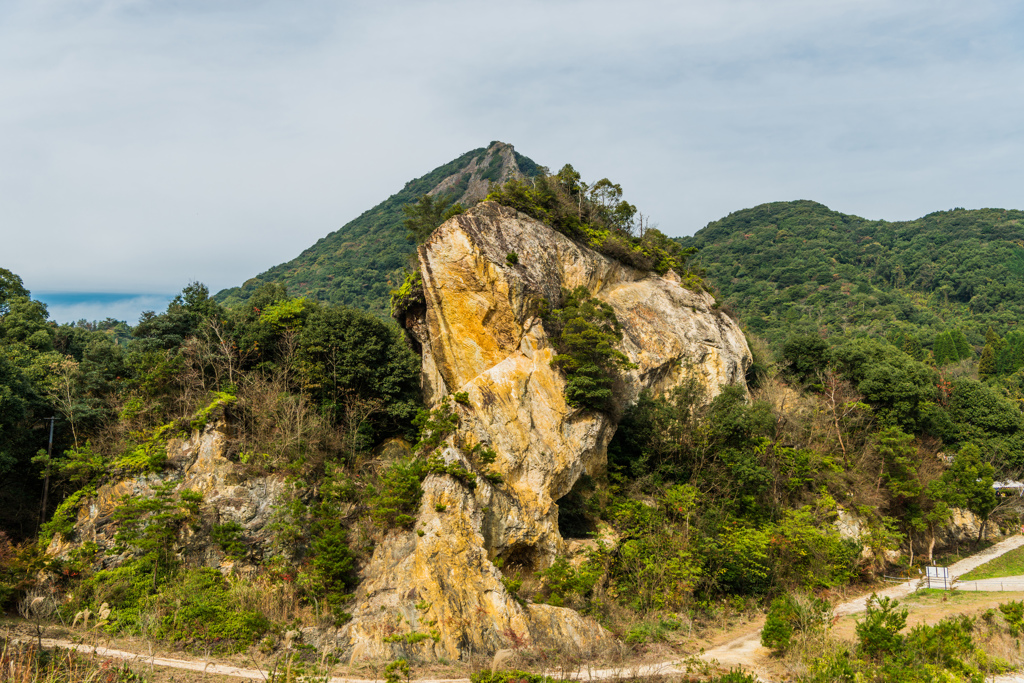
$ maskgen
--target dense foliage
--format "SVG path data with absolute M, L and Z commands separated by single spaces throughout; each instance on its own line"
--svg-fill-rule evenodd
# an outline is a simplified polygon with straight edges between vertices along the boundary
M 0 571 L 0 598 L 7 604 L 35 571 L 88 577 L 69 605 L 96 610 L 104 600 L 117 606 L 118 619 L 109 622 L 110 629 L 136 631 L 135 613 L 161 613 L 173 587 L 200 577 L 181 566 L 180 539 L 192 534 L 207 535 L 229 556 L 240 562 L 250 557 L 251 542 L 237 523 L 219 523 L 198 492 L 177 489 L 176 478 L 164 480 L 169 440 L 201 430 L 211 421 L 227 418 L 233 426 L 229 456 L 254 474 L 279 471 L 291 477 L 296 493 L 311 482 L 317 496 L 296 495 L 277 512 L 275 548 L 304 578 L 299 598 L 313 601 L 341 620 L 358 553 L 368 551 L 365 541 L 355 549 L 338 513 L 357 493 L 352 481 L 372 446 L 391 436 L 412 434 L 419 405 L 419 363 L 396 326 L 368 313 L 289 297 L 283 287 L 268 284 L 255 293 L 248 304 L 227 310 L 211 299 L 205 287 L 193 282 L 160 313 L 147 313 L 131 331 L 121 324 L 55 326 L 47 321 L 44 307 L 31 299 L 15 275 L 5 272 L 5 290 L 11 292 L 0 316 L 0 414 L 4 475 L 0 496 L 12 504 L 5 508 L 4 531 L 22 539 L 39 527 L 39 544 L 71 534 L 79 507 L 105 483 L 127 476 L 154 475 L 148 495 L 124 497 L 112 512 L 117 547 L 130 561 L 111 573 L 95 573 L 90 552 L 85 552 L 69 567 L 22 550 L 17 570 Z M 206 602 L 196 606 L 208 637 L 245 645 L 268 627 L 264 615 L 238 616 L 226 594 L 214 600 L 214 584 L 203 583 Z M 46 455 L 48 417 L 55 414 L 52 456 Z M 177 610 L 174 629 L 195 631 Z M 230 624 L 245 622 L 244 635 Z M 357 488 L 373 488 L 373 477 Z M 158 631 L 173 640 L 173 631 Z
M 450 195 L 442 194 L 436 196 L 425 193 L 415 204 L 406 205 L 403 210 L 407 217 L 403 222 L 404 227 L 408 230 L 407 237 L 408 241 L 418 244 L 424 242 L 437 227 L 453 216 L 463 213 L 465 209 L 460 203 L 454 202 Z
M 828 595 L 855 582 L 872 582 L 900 550 L 902 570 L 933 560 L 940 531 L 959 507 L 976 513 L 982 526 L 1021 524 L 1020 500 L 997 496 L 992 483 L 1024 472 L 1024 334 L 1014 329 L 1017 295 L 1000 283 L 1015 282 L 1017 212 L 946 212 L 909 223 L 868 222 L 807 202 L 776 204 L 734 214 L 679 246 L 643 225 L 610 180 L 586 185 L 569 165 L 557 174 L 492 187 L 491 196 L 627 263 L 660 272 L 676 268 L 688 286 L 704 286 L 691 265 L 693 248 L 749 329 L 757 358 L 756 383 L 709 394 L 697 367 L 670 368 L 685 379 L 668 394 L 645 392 L 624 413 L 608 448 L 608 469 L 582 478 L 558 504 L 560 529 L 565 537 L 600 539 L 544 568 L 497 563 L 512 598 L 570 607 L 597 618 L 633 649 L 682 639 L 734 610 L 768 608 L 763 642 L 781 657 L 803 656 L 804 680 L 925 680 L 943 670 L 959 681 L 1001 668 L 981 650 L 982 641 L 1024 630 L 1024 606 L 1008 602 L 981 624 L 964 617 L 907 630 L 905 614 L 894 601 L 872 600 L 849 647 L 830 641 Z M 503 479 L 490 469 L 497 455 L 482 443 L 465 448 L 469 467 L 437 457 L 470 395 L 456 393 L 429 412 L 419 408 L 419 361 L 396 326 L 371 313 L 293 296 L 282 283 L 254 284 L 224 306 L 193 282 L 161 313 L 147 313 L 133 329 L 116 321 L 55 326 L 13 272 L 0 272 L 0 605 L 15 606 L 44 578 L 61 597 L 62 619 L 114 607 L 99 623 L 105 629 L 226 651 L 267 646 L 292 625 L 340 626 L 375 543 L 391 532 L 414 529 L 427 475 L 447 477 L 469 490 Z M 221 520 L 199 494 L 166 483 L 168 443 L 224 418 L 232 425 L 228 455 L 246 475 L 274 474 L 285 486 L 264 539 L 249 538 L 243 525 Z M 629 361 L 616 347 L 623 336 L 612 310 L 579 288 L 540 310 L 572 407 L 616 413 L 615 394 Z M 40 548 L 73 531 L 79 508 L 104 484 L 130 475 L 151 482 L 148 496 L 123 496 L 113 510 L 117 563 L 84 542 L 62 561 L 45 557 Z M 389 216 L 421 240 L 447 212 L 447 199 L 424 193 L 435 177 L 412 188 Z M 189 555 L 188 540 L 207 537 L 226 562 L 256 567 L 252 576 L 225 578 Z M 412 272 L 391 299 L 396 311 L 422 303 L 422 281 Z M 457 160 L 496 180 L 496 164 L 477 155 Z M 842 536 L 836 522 L 854 515 L 862 528 L 858 541 Z M 380 273 L 351 272 L 352 281 L 373 283 Z M 385 675 L 407 675 L 408 663 L 398 659 Z M 46 452 L 50 416 L 55 417 L 52 456 Z
M 795 332 L 823 335 L 864 332 L 879 336 L 901 336 L 936 356 L 940 364 L 952 360 L 948 339 L 940 340 L 938 353 L 934 347 L 940 335 L 962 331 L 971 345 L 980 350 L 989 326 L 1002 334 L 1012 330 L 1024 313 L 1024 211 L 994 209 L 937 211 L 915 221 L 893 222 L 866 219 L 836 212 L 810 200 L 766 204 L 734 213 L 703 228 L 692 237 L 678 239 L 682 245 L 700 249 L 695 261 L 714 281 L 726 303 L 736 311 L 750 331 L 778 344 Z M 957 358 L 975 354 L 958 344 Z

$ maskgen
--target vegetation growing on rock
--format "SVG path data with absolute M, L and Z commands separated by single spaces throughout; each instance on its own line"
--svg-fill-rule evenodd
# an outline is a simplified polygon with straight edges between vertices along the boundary
M 541 317 L 558 353 L 550 363 L 566 374 L 565 396 L 570 405 L 596 410 L 610 410 L 612 400 L 612 387 L 618 370 L 635 367 L 624 354 L 613 346 L 622 338 L 622 331 L 611 306 L 593 298 L 584 286 L 569 292 L 564 292 L 561 307 L 553 309 L 542 301 Z
M 649 226 L 636 207 L 623 200 L 621 186 L 604 178 L 590 185 L 583 181 L 580 174 L 568 163 L 556 174 L 541 173 L 532 179 L 511 179 L 503 185 L 493 187 L 486 198 L 522 212 L 540 221 L 602 253 L 637 269 L 665 274 L 670 269 L 675 271 L 689 288 L 700 291 L 705 285 L 700 273 L 689 265 L 689 259 L 696 249 L 681 247 L 658 230 Z

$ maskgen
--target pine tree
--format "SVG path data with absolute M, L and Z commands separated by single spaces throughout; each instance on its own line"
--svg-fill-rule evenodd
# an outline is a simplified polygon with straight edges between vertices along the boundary
M 990 345 L 997 351 L 1001 349 L 1003 344 L 1002 340 L 994 331 L 992 327 L 989 327 L 986 333 L 986 346 Z
M 955 329 L 950 334 L 956 350 L 955 360 L 960 360 L 972 358 L 974 357 L 974 353 L 967 341 L 961 329 Z
M 1018 338 L 1013 348 L 1012 361 L 1012 366 L 1009 374 L 1011 374 L 1024 367 L 1024 340 Z
M 957 352 L 953 338 L 948 331 L 938 334 L 933 343 L 933 350 L 935 365 L 941 366 L 957 360 Z
M 990 343 L 986 343 L 981 356 L 978 367 L 979 376 L 983 379 L 993 376 L 996 372 L 996 351 L 994 346 Z
M 978 368 L 979 376 L 983 378 L 987 378 L 998 374 L 998 359 L 999 353 L 1005 345 L 1005 343 L 990 326 L 986 333 L 986 343 L 982 353 Z

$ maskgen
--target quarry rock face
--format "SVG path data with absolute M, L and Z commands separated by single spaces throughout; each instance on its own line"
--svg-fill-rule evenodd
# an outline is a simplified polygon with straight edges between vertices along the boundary
M 444 461 L 479 470 L 467 454 L 476 443 L 494 450 L 498 459 L 489 467 L 503 478 L 497 485 L 480 476 L 474 489 L 448 474 L 429 474 L 414 529 L 393 531 L 377 548 L 360 585 L 352 621 L 341 634 L 352 660 L 406 656 L 458 658 L 465 655 L 534 645 L 583 654 L 607 647 L 611 636 L 594 621 L 569 609 L 529 603 L 510 593 L 501 579 L 547 567 L 566 546 L 558 531 L 558 499 L 567 494 L 581 475 L 601 473 L 617 415 L 646 388 L 663 394 L 690 377 L 698 379 L 714 397 L 725 384 L 741 383 L 752 359 L 739 325 L 716 309 L 710 294 L 685 290 L 671 271 L 666 277 L 638 271 L 602 255 L 513 209 L 487 202 L 447 221 L 418 249 L 426 306 L 407 313 L 403 324 L 422 350 L 422 386 L 427 405 L 436 408 L 448 394 L 465 392 L 469 402 L 453 403 L 460 425 L 439 452 Z M 567 405 L 561 371 L 550 366 L 555 352 L 538 315 L 542 298 L 557 307 L 564 291 L 581 286 L 613 308 L 624 333 L 619 347 L 637 367 L 623 373 L 611 415 Z
M 958 508 L 952 508 L 952 514 L 950 519 L 936 531 L 936 549 L 947 549 L 971 544 L 976 541 L 982 528 L 982 519 L 969 510 Z M 990 521 L 985 527 L 985 532 L 982 539 L 996 543 L 1004 537 L 998 525 Z
M 118 566 L 126 557 L 114 553 L 116 527 L 112 514 L 125 497 L 150 497 L 161 483 L 174 482 L 175 491 L 191 490 L 203 494 L 201 513 L 208 525 L 235 522 L 241 525 L 245 537 L 257 548 L 262 548 L 271 535 L 269 527 L 275 505 L 291 490 L 283 475 L 246 476 L 245 467 L 226 458 L 230 434 L 226 420 L 220 415 L 199 430 L 195 430 L 187 439 L 176 438 L 168 441 L 166 467 L 160 472 L 116 480 L 103 485 L 78 509 L 73 542 L 56 533 L 46 552 L 52 556 L 67 556 L 68 552 L 82 543 L 93 542 L 102 550 L 104 566 Z M 204 533 L 184 539 L 181 553 L 197 563 L 208 566 L 224 565 L 225 569 L 233 564 Z

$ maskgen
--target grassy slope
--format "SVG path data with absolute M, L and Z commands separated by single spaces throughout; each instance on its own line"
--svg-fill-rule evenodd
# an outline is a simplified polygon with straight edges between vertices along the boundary
M 1024 546 L 1008 552 L 969 572 L 960 577 L 963 580 L 976 580 L 1024 575 Z
M 766 204 L 730 214 L 680 242 L 702 249 L 695 262 L 706 269 L 726 300 L 751 331 L 777 343 L 793 332 L 830 333 L 845 331 L 885 334 L 895 329 L 916 334 L 927 347 L 936 333 L 959 325 L 973 345 L 982 345 L 989 324 L 1004 335 L 1024 313 L 1024 211 L 995 209 L 943 211 L 908 222 L 873 221 L 836 212 L 810 200 Z

